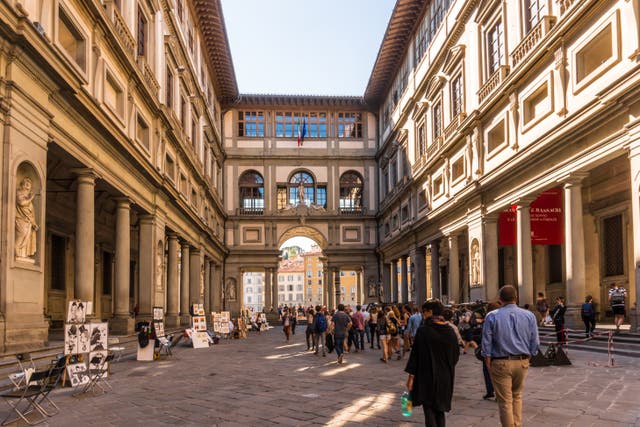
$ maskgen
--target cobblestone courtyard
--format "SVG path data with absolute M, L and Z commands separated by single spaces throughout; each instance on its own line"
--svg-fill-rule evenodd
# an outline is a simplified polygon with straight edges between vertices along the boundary
M 398 426 L 423 423 L 422 409 L 416 410 L 411 418 L 402 418 L 399 401 L 406 379 L 403 369 L 406 361 L 393 361 L 386 365 L 379 361 L 380 352 L 368 349 L 364 353 L 348 354 L 344 365 L 337 365 L 334 352 L 323 359 L 305 351 L 304 330 L 299 328 L 291 344 L 285 344 L 280 328 L 275 328 L 261 335 L 251 334 L 247 340 L 225 341 L 208 349 L 193 349 L 179 344 L 173 356 L 156 362 L 123 361 L 112 366 L 111 391 L 103 395 L 74 397 L 71 389 L 56 390 L 52 397 L 62 411 L 48 421 L 51 426 L 89 425 L 94 426 L 147 426 L 170 425 L 196 426 L 347 425 Z M 570 351 L 571 367 L 531 368 L 525 388 L 524 420 L 526 426 L 640 426 L 640 410 L 638 406 L 640 391 L 640 359 L 616 358 L 617 367 L 608 369 L 606 355 L 593 353 Z M 462 356 L 458 365 L 453 410 L 446 418 L 449 426 L 499 426 L 496 402 L 482 400 L 484 389 L 480 362 L 470 354 Z

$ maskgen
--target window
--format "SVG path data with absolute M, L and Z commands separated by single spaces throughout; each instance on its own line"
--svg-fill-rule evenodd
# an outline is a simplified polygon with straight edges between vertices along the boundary
M 58 8 L 58 41 L 62 48 L 81 69 L 85 71 L 86 63 L 86 43 L 85 38 L 72 22 L 71 20 L 63 8 Z
M 419 157 L 425 155 L 426 153 L 425 129 L 425 127 L 424 122 L 422 122 L 418 127 L 416 131 L 416 146 L 417 144 L 416 150 Z
M 277 191 L 277 209 L 284 209 L 288 206 L 297 206 L 301 204 L 309 206 L 314 205 L 326 208 L 327 194 L 325 185 L 316 185 L 312 176 L 306 172 L 300 171 L 294 173 L 287 184 L 278 186 Z
M 526 125 L 536 119 L 540 119 L 546 115 L 546 113 L 551 112 L 551 103 L 548 91 L 548 84 L 547 81 L 523 101 L 523 124 Z
M 337 128 L 336 132 L 338 138 L 362 138 L 362 121 L 360 113 L 338 113 L 337 118 Z
M 327 138 L 327 112 L 310 112 L 305 119 L 307 127 L 306 137 L 319 138 Z
M 489 154 L 490 154 L 505 143 L 506 140 L 505 135 L 505 129 L 504 120 L 502 120 L 488 132 L 487 140 L 487 149 Z
M 409 221 L 410 217 L 408 204 L 401 207 L 401 219 L 402 223 Z M 354 274 L 352 275 L 355 275 L 355 271 Z
M 172 157 L 168 154 L 166 154 L 165 157 L 165 172 L 168 177 L 173 181 L 175 178 L 175 163 Z
M 181 174 L 180 177 L 180 190 L 182 194 L 186 196 L 188 188 L 188 182 L 186 176 L 183 174 Z
M 288 285 L 287 288 L 288 291 L 291 292 L 293 291 L 293 285 Z
M 527 33 L 540 22 L 545 12 L 547 0 L 525 0 L 525 26 Z
M 264 209 L 264 182 L 262 176 L 258 173 L 254 171 L 247 171 L 240 176 L 239 183 L 240 205 L 240 214 L 262 214 Z
M 197 118 L 192 119 L 191 132 L 191 136 L 193 150 L 197 152 L 197 138 L 198 134 L 197 129 Z
M 137 17 L 137 56 L 146 56 L 147 32 L 147 20 L 141 8 L 138 8 Z
M 296 287 L 297 292 L 298 291 L 302 291 L 303 290 L 303 286 L 302 284 L 298 284 Z
M 576 82 L 580 82 L 597 69 L 608 60 L 613 57 L 612 32 L 612 25 L 610 23 L 583 47 L 576 55 Z
M 165 98 L 167 107 L 172 108 L 173 108 L 173 82 L 174 76 L 169 67 L 167 67 L 166 70 L 166 89 Z
M 238 124 L 238 136 L 245 137 L 264 137 L 265 124 L 264 113 L 261 111 L 239 111 Z
M 186 129 L 187 119 L 187 104 L 186 100 L 183 96 L 181 99 L 181 117 L 180 115 L 182 129 Z
M 428 194 L 426 190 L 418 192 L 418 209 L 423 209 L 427 207 L 428 207 Z
M 444 191 L 443 179 L 442 175 L 437 176 L 439 177 L 434 178 L 433 183 L 433 192 L 434 196 L 436 196 L 441 195 Z
M 66 240 L 64 237 L 53 234 L 51 237 L 51 268 L 50 285 L 51 289 L 64 291 L 66 287 Z
M 343 174 L 340 178 L 340 197 L 339 206 L 341 213 L 361 213 L 362 209 L 363 181 L 360 175 L 352 170 Z
M 115 113 L 120 117 L 123 117 L 124 113 L 124 95 L 123 90 L 114 77 L 111 73 L 107 71 L 105 83 L 104 88 L 104 103 Z
M 605 277 L 619 276 L 624 274 L 624 259 L 625 253 L 623 245 L 623 231 L 622 214 L 603 219 L 603 247 L 604 267 Z
M 443 126 L 442 121 L 443 121 L 442 114 L 442 105 L 440 101 L 434 105 L 433 110 L 433 130 L 434 140 L 442 135 Z
M 183 0 L 176 0 L 176 13 L 180 21 L 181 23 L 183 19 Z
M 462 74 L 458 74 L 454 79 L 451 84 L 451 94 L 452 114 L 453 119 L 464 111 L 464 90 L 463 85 Z
M 136 136 L 136 140 L 148 150 L 150 146 L 149 128 L 145 121 L 139 113 L 137 116 Z
M 451 163 L 451 179 L 453 183 L 465 177 L 465 165 L 464 158 L 465 157 L 461 156 Z
M 488 77 L 497 71 L 504 61 L 504 52 L 503 29 L 501 20 L 499 20 L 491 27 L 487 33 L 487 39 L 488 69 Z

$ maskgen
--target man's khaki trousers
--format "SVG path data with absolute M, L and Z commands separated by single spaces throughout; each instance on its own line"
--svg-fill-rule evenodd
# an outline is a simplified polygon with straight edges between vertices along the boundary
M 522 424 L 522 392 L 529 366 L 529 360 L 491 359 L 490 374 L 499 407 L 501 423 L 503 427 L 520 427 Z

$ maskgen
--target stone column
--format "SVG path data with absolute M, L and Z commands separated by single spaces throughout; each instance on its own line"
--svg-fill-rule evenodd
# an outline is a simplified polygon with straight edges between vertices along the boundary
M 329 309 L 333 308 L 331 305 L 332 283 L 332 279 L 330 271 L 326 264 L 324 264 L 323 277 L 324 282 L 323 287 L 323 305 Z
M 439 241 L 434 241 L 430 243 L 431 255 L 431 270 L 430 274 L 431 284 L 431 294 L 432 298 L 440 299 L 442 295 L 440 284 L 439 254 Z
M 407 257 L 403 256 L 400 261 L 401 261 L 401 270 L 400 293 L 400 302 L 404 303 L 408 303 L 408 274 Z
M 358 304 L 363 305 L 365 300 L 363 294 L 363 269 L 359 268 L 356 272 L 357 287 L 357 291 L 356 302 Z
M 398 260 L 392 260 L 391 265 L 391 292 L 389 302 L 398 302 L 398 270 L 397 266 L 398 264 Z
M 130 302 L 129 298 L 130 276 L 130 200 L 127 198 L 118 198 L 116 201 L 116 225 L 115 248 L 115 317 L 111 322 L 111 329 L 113 334 L 125 335 L 133 332 L 134 320 L 130 315 Z
M 382 302 L 390 302 L 392 294 L 391 289 L 392 289 L 391 282 L 391 273 L 392 263 L 383 263 L 382 273 L 383 289 Z
M 423 304 L 426 299 L 426 255 L 424 247 L 415 247 L 410 253 L 410 257 L 413 265 L 411 271 L 412 280 L 411 281 L 414 285 L 414 289 L 412 293 L 413 302 L 419 306 Z
M 481 249 L 482 269 L 481 275 L 485 289 L 485 300 L 490 301 L 497 299 L 499 284 L 498 239 L 498 218 L 494 215 L 483 217 L 483 245 Z
M 203 303 L 204 307 L 205 315 L 209 315 L 211 311 L 210 297 L 211 293 L 210 285 L 211 263 L 206 256 L 204 259 L 204 266 L 203 289 Z
M 213 274 L 212 275 L 211 293 L 212 297 L 212 311 L 218 312 L 222 311 L 222 266 L 216 263 L 213 263 L 212 270 Z
M 139 252 L 138 256 L 139 274 L 139 293 L 138 298 L 139 316 L 149 321 L 152 317 L 153 298 L 155 289 L 156 262 L 155 261 L 156 253 L 153 236 L 154 218 L 152 215 L 142 215 L 139 219 Z
M 582 325 L 580 310 L 586 292 L 586 271 L 584 245 L 585 245 L 583 222 L 582 193 L 581 181 L 585 176 L 571 176 L 564 186 L 565 252 L 565 258 L 567 291 L 566 300 L 567 308 L 566 319 L 568 327 L 575 328 Z
M 203 273 L 202 269 L 203 263 L 203 256 L 201 251 L 197 249 L 190 251 L 189 283 L 189 304 L 199 303 L 203 302 L 202 278 Z
M 190 245 L 187 243 L 182 243 L 181 266 L 180 289 L 180 309 L 181 325 L 189 324 L 190 320 L 189 309 L 190 296 L 189 292 L 190 264 Z
M 273 268 L 267 267 L 265 270 L 264 298 L 264 307 L 263 311 L 266 313 L 269 313 L 271 307 L 274 307 L 272 302 L 273 272 Z
M 94 234 L 95 221 L 94 217 L 95 213 L 94 191 L 96 176 L 91 169 L 76 170 L 77 176 L 77 196 L 76 227 L 75 270 L 75 298 L 94 303 L 95 265 L 95 232 Z
M 179 325 L 179 291 L 178 260 L 178 239 L 176 233 L 169 233 L 168 238 L 167 276 L 167 312 L 165 318 L 166 326 L 175 326 Z
M 338 304 L 340 304 L 342 295 L 341 296 L 340 279 L 340 269 L 336 267 L 333 268 L 334 282 L 334 292 L 335 298 L 333 306 L 337 309 Z
M 635 299 L 628 298 L 629 302 L 629 317 L 631 324 L 631 330 L 636 332 L 640 331 L 640 306 L 637 301 L 640 297 L 640 195 L 640 139 L 637 134 L 636 137 L 632 143 L 629 152 L 631 187 L 631 219 L 633 254 L 633 259 L 630 271 L 634 273 L 630 280 L 629 286 L 634 288 Z
M 448 286 L 449 290 L 448 295 L 449 300 L 459 304 L 460 300 L 460 284 L 459 261 L 458 235 L 453 234 L 448 237 L 449 260 L 448 281 Z
M 530 201 L 518 203 L 516 210 L 517 220 L 517 270 L 518 290 L 519 298 L 518 303 L 521 307 L 525 304 L 532 304 L 534 300 L 533 295 L 533 274 L 532 251 L 531 237 L 530 214 Z

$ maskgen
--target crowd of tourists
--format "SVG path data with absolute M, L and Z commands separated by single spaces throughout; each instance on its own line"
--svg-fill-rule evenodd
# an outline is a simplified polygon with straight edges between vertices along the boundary
M 286 341 L 294 331 L 299 316 L 306 320 L 305 337 L 308 351 L 324 357 L 335 350 L 338 364 L 344 363 L 344 354 L 362 352 L 367 348 L 380 351 L 380 361 L 384 363 L 402 359 L 409 354 L 405 369 L 408 374 L 407 385 L 414 406 L 423 406 L 426 426 L 445 426 L 445 413 L 451 410 L 456 365 L 461 354 L 472 353 L 482 362 L 482 374 L 486 391 L 482 399 L 497 401 L 502 426 L 522 426 L 522 394 L 531 356 L 538 354 L 539 344 L 538 325 L 554 324 L 559 342 L 565 341 L 564 316 L 566 309 L 563 297 L 558 297 L 551 308 L 543 294 L 539 294 L 534 307 L 518 308 L 516 288 L 508 285 L 500 288 L 498 300 L 487 304 L 468 304 L 446 307 L 438 300 L 429 300 L 421 306 L 386 304 L 371 304 L 365 307 L 339 304 L 336 310 L 328 310 L 324 306 L 283 308 L 281 314 Z M 618 329 L 624 317 L 624 299 L 627 295 L 625 289 L 614 283 L 609 293 L 609 301 Z M 593 335 L 596 314 L 592 296 L 587 296 L 580 310 L 587 337 Z

